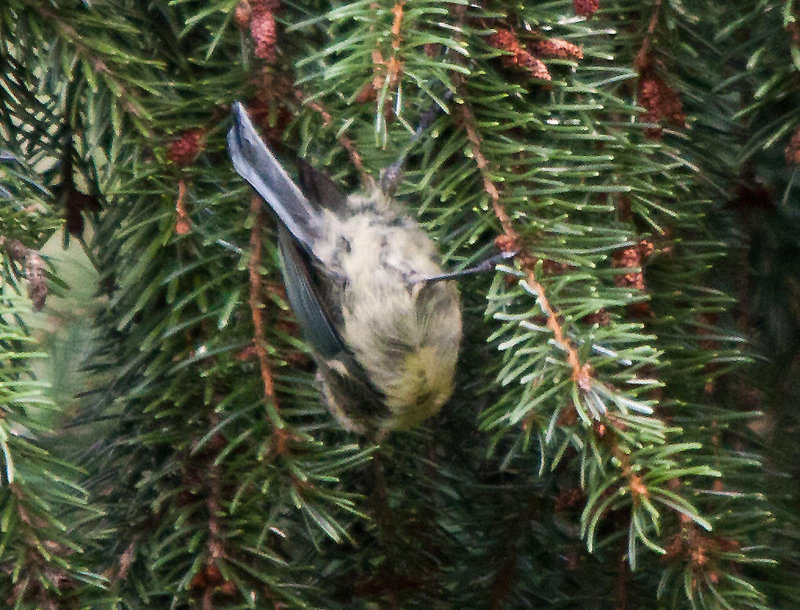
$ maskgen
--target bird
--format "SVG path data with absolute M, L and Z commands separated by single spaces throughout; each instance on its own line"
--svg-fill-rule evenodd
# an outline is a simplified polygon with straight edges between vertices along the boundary
M 296 159 L 298 186 L 259 135 L 243 105 L 236 101 L 232 106 L 233 125 L 228 133 L 228 149 L 234 169 L 254 188 L 277 218 L 277 242 L 281 259 L 281 270 L 289 301 L 316 363 L 323 401 L 343 429 L 381 441 L 392 431 L 412 429 L 440 411 L 452 394 L 462 332 L 462 314 L 458 287 L 442 270 L 437 246 L 393 194 L 398 172 L 397 164 L 383 173 L 384 179 L 370 182 L 364 190 L 345 196 L 332 179 L 302 159 Z

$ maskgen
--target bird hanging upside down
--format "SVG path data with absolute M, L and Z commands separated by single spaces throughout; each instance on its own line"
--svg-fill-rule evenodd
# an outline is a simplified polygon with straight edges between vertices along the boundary
M 454 281 L 440 281 L 443 274 L 436 246 L 417 223 L 392 196 L 391 180 L 372 185 L 366 193 L 343 196 L 331 179 L 299 160 L 298 188 L 256 132 L 244 107 L 238 102 L 233 105 L 234 124 L 228 135 L 229 151 L 236 171 L 254 187 L 279 219 L 278 241 L 288 299 L 313 350 L 327 407 L 345 429 L 379 440 L 392 430 L 413 428 L 437 413 L 451 396 L 462 331 L 459 291 Z

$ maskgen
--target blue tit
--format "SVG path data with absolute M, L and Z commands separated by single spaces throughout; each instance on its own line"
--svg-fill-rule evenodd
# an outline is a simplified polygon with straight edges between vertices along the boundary
M 250 183 L 277 216 L 279 249 L 288 299 L 314 355 L 325 404 L 344 428 L 379 440 L 392 430 L 413 428 L 440 411 L 452 394 L 462 329 L 462 320 L 459 291 L 454 281 L 437 281 L 443 274 L 435 244 L 390 192 L 391 188 L 374 184 L 363 193 L 344 196 L 329 177 L 298 160 L 298 187 L 257 134 L 243 105 L 233 104 L 234 123 L 228 135 L 229 151 L 235 170 Z

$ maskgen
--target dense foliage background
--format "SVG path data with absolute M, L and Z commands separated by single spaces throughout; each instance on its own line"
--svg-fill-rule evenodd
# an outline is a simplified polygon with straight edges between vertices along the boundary
M 0 243 L 3 254 L 0 317 L 0 595 L 9 607 L 617 608 L 798 608 L 798 395 L 800 369 L 800 206 L 795 181 L 800 158 L 800 8 L 791 0 L 561 0 L 549 2 L 200 0 L 4 0 L 0 5 Z M 464 268 L 502 250 L 519 252 L 506 266 L 461 282 L 466 332 L 455 394 L 441 414 L 416 431 L 394 434 L 378 447 L 339 429 L 320 403 L 311 360 L 286 302 L 274 242 L 274 221 L 231 167 L 225 145 L 231 102 L 244 101 L 261 130 L 290 164 L 294 150 L 351 190 L 407 152 L 406 173 L 398 194 L 439 244 L 447 267 Z M 415 142 L 414 128 L 431 108 L 439 108 L 431 127 Z

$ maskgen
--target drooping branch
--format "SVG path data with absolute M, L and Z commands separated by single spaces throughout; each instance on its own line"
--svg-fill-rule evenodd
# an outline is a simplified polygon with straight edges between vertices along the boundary
M 565 335 L 558 314 L 549 302 L 544 288 L 535 275 L 534 268 L 536 261 L 530 254 L 512 224 L 511 218 L 501 202 L 500 193 L 491 176 L 489 163 L 482 151 L 482 141 L 477 131 L 475 118 L 467 104 L 462 104 L 462 120 L 471 146 L 471 150 L 481 175 L 484 189 L 490 199 L 494 213 L 500 223 L 504 233 L 501 248 L 506 251 L 516 251 L 518 259 L 526 274 L 526 283 L 536 295 L 538 303 L 547 319 L 547 326 L 553 333 L 555 342 L 567 353 L 567 360 L 572 370 L 572 376 L 582 389 L 586 390 L 590 389 L 590 366 L 580 362 L 577 350 Z

